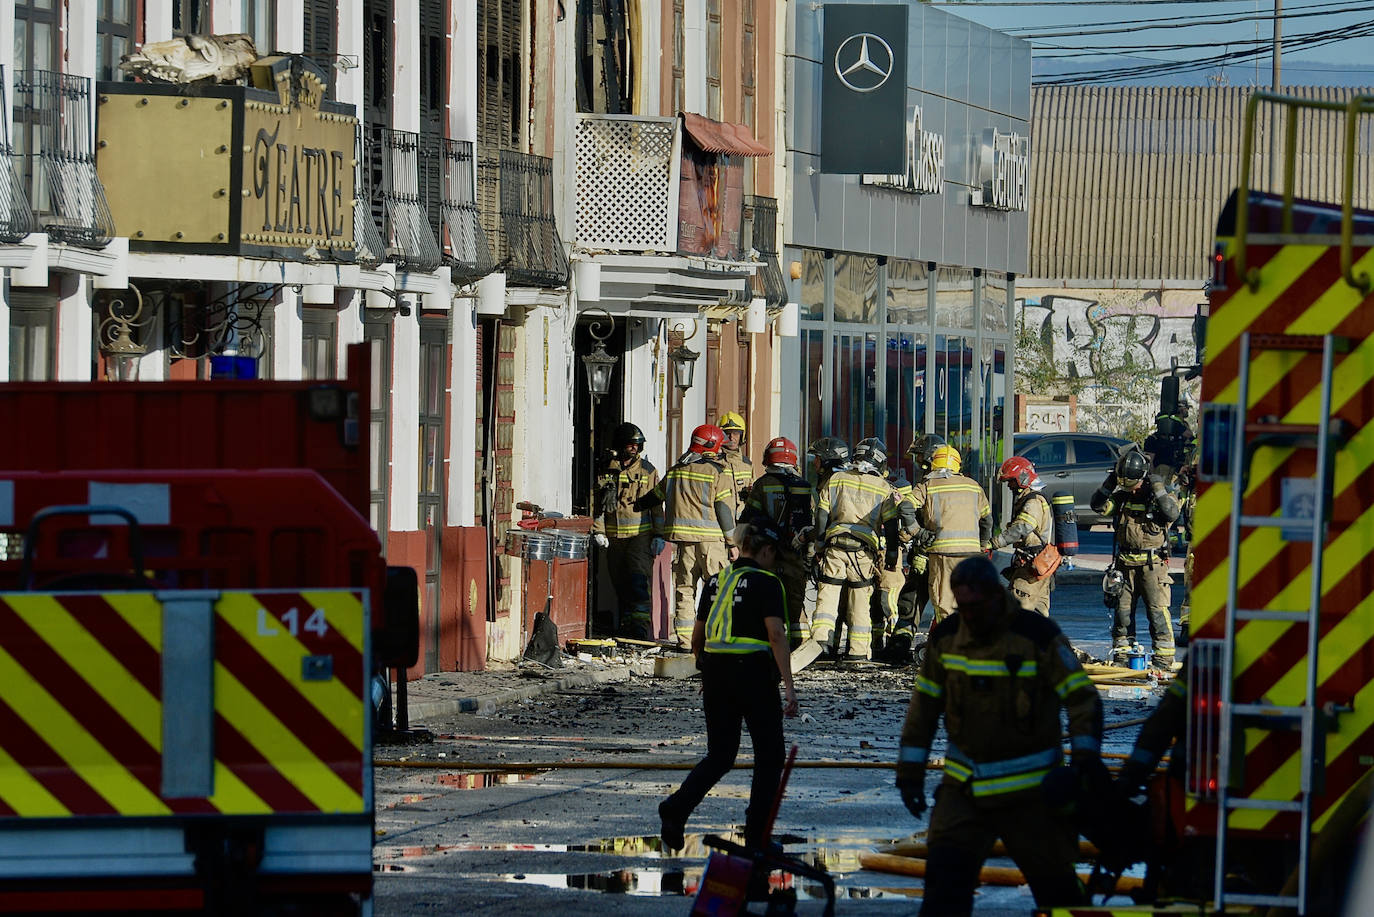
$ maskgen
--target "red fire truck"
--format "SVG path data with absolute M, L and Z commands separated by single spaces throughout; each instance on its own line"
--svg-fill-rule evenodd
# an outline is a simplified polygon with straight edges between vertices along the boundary
M 413 570 L 388 569 L 368 520 L 367 353 L 351 348 L 348 379 L 331 382 L 18 383 L 0 385 L 0 426 L 10 432 L 0 458 L 0 911 L 361 914 L 371 911 L 373 812 L 371 759 L 374 695 L 388 683 L 377 674 L 416 662 L 418 589 Z

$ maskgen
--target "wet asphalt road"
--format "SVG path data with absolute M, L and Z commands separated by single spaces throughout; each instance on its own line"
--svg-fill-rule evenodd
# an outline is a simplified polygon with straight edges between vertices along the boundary
M 708 853 L 701 837 L 736 831 L 747 799 L 749 771 L 737 769 L 718 786 L 689 821 L 687 850 L 665 855 L 657 837 L 656 803 L 674 789 L 706 747 L 697 687 L 692 681 L 634 678 L 624 683 L 543 696 L 488 717 L 461 716 L 427 724 L 435 734 L 433 741 L 384 752 L 413 766 L 377 769 L 376 914 L 389 916 L 429 914 L 687 915 Z M 858 854 L 910 838 L 925 828 L 903 809 L 890 773 L 914 672 L 886 667 L 840 668 L 817 663 L 796 677 L 803 717 L 786 723 L 787 740 L 800 745 L 800 761 L 846 761 L 844 767 L 802 767 L 794 770 L 774 833 L 789 854 L 826 866 L 841 888 L 837 914 L 913 914 L 919 909 L 920 879 L 863 871 Z M 1078 647 L 1100 657 L 1109 645 L 1108 618 L 1097 586 L 1079 585 L 1056 590 L 1051 613 Z M 980 892 L 976 914 L 1029 914 L 1033 903 L 1025 888 L 1001 888 Z M 1143 716 L 1154 698 L 1104 697 L 1108 726 Z M 817 884 L 798 879 L 799 914 L 822 913 Z M 1108 730 L 1104 751 L 1128 752 L 1137 729 Z M 564 766 L 530 773 L 515 764 L 563 762 Z M 480 772 L 493 764 L 512 767 L 508 772 Z M 740 755 L 751 754 L 746 736 Z

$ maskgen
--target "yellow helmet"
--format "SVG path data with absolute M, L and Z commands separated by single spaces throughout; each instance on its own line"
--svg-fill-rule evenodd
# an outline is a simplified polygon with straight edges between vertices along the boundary
M 932 471 L 946 470 L 952 473 L 958 473 L 961 468 L 961 457 L 958 451 L 952 446 L 945 444 L 936 447 L 930 455 L 930 466 Z
M 722 416 L 718 425 L 723 431 L 728 431 L 735 430 L 744 435 L 746 427 L 744 419 L 738 412 L 727 412 Z

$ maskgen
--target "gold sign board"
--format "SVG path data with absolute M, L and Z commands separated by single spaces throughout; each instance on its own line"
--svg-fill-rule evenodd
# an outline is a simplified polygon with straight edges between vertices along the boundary
M 97 123 L 97 166 L 119 233 L 144 250 L 211 252 L 290 260 L 352 260 L 354 256 L 355 134 L 357 121 L 352 107 L 326 100 L 324 71 L 301 56 L 264 58 L 252 66 L 252 86 L 166 86 L 158 84 L 100 83 Z

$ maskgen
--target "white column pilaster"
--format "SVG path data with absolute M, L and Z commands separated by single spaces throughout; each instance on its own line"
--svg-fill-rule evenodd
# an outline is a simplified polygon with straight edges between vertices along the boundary
M 393 319 L 392 390 L 390 423 L 392 467 L 389 503 L 391 531 L 415 531 L 418 527 L 418 455 L 419 347 L 419 306 L 415 294 L 401 294 L 401 301 L 409 307 L 409 315 L 398 310 Z
M 84 274 L 61 274 L 60 278 L 56 320 L 56 336 L 58 343 L 56 377 L 58 381 L 91 381 L 93 364 L 91 290 L 89 277 Z
M 336 291 L 337 317 L 337 345 L 336 364 L 339 368 L 337 375 L 341 378 L 346 378 L 348 374 L 347 352 L 350 345 L 364 341 L 363 308 L 363 294 L 360 290 L 339 288 Z
M 476 422 L 477 400 L 480 396 L 478 381 L 475 320 L 475 299 L 468 297 L 454 297 L 451 308 L 449 335 L 452 347 L 450 388 L 451 394 L 451 421 L 448 432 L 448 469 L 446 517 L 453 526 L 471 526 L 477 524 L 477 514 L 475 458 L 478 447 Z
M 394 3 L 394 34 L 395 46 L 393 76 L 393 128 L 417 133 L 420 128 L 420 114 L 419 110 L 420 82 L 419 64 L 420 56 L 419 15 L 418 1 Z
M 345 70 L 336 70 L 335 79 L 336 97 L 339 101 L 361 107 L 364 96 L 363 45 L 363 0 L 341 0 L 338 4 L 338 15 L 336 36 L 337 52 L 341 58 L 345 58 L 357 65 Z
M 272 378 L 279 380 L 300 380 L 303 375 L 303 317 L 301 313 L 301 298 L 291 285 L 281 287 L 274 300 L 273 319 Z

